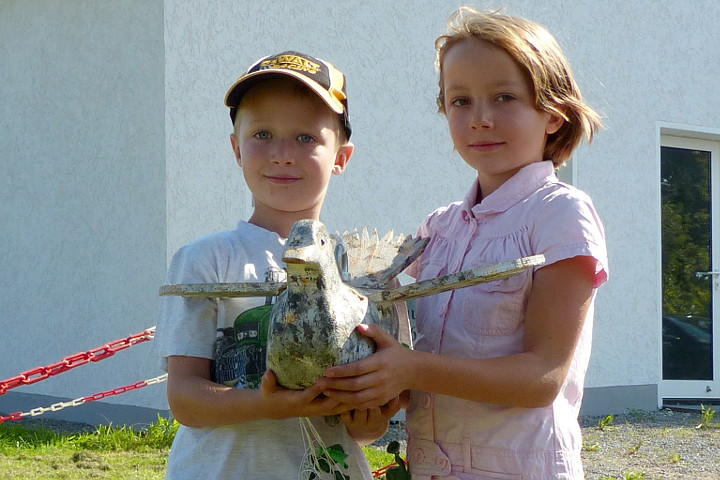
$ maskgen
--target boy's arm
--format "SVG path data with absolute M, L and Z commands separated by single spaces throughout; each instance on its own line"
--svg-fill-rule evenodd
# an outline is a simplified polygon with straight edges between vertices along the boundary
M 378 351 L 369 357 L 349 364 L 330 368 L 317 383 L 324 383 L 326 395 L 359 408 L 367 408 L 382 404 L 407 389 L 419 390 L 471 400 L 503 405 L 527 407 L 541 407 L 551 404 L 564 383 L 593 296 L 593 283 L 596 261 L 591 257 L 580 256 L 560 261 L 539 269 L 535 275 L 526 312 L 525 352 L 494 358 L 477 359 L 453 357 L 405 349 L 375 325 L 364 325 L 357 328 L 372 337 L 378 345 Z
M 197 357 L 179 356 L 170 356 L 168 360 L 168 376 L 167 393 L 170 407 L 176 419 L 182 424 L 188 426 L 214 426 L 236 424 L 263 419 L 279 419 L 303 416 L 317 416 L 341 414 L 350 409 L 340 402 L 321 395 L 323 387 L 315 385 L 303 390 L 287 390 L 277 385 L 274 374 L 270 371 L 264 374 L 260 390 L 239 389 L 219 384 L 211 381 L 211 360 Z

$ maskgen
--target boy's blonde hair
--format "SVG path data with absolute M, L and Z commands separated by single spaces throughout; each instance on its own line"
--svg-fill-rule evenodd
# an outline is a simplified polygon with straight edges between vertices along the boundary
M 591 143 L 595 133 L 602 127 L 599 114 L 583 101 L 581 93 L 574 79 L 569 63 L 554 37 L 543 27 L 526 19 L 494 12 L 487 13 L 479 12 L 469 7 L 461 7 L 452 14 L 448 21 L 447 32 L 436 39 L 437 65 L 439 72 L 439 88 L 438 102 L 439 112 L 444 112 L 443 61 L 450 48 L 460 42 L 470 39 L 476 39 L 488 42 L 506 51 L 528 75 L 534 90 L 535 105 L 538 110 L 558 115 L 565 120 L 561 128 L 547 139 L 544 154 L 544 159 L 551 159 L 556 168 L 564 165 L 584 136 Z

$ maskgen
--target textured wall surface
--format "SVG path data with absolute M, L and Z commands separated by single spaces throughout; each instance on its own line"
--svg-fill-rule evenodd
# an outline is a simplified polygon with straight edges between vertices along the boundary
M 142 330 L 156 323 L 157 289 L 166 273 L 165 242 L 163 48 L 162 2 L 145 0 L 114 2 L 0 1 L 0 238 L 0 377 L 4 379 Z M 15 391 L 63 397 L 77 398 L 145 379 L 155 365 L 148 360 L 149 342 L 96 364 L 89 364 L 62 375 Z M 158 390 L 148 389 L 106 401 L 158 405 Z
M 0 377 L 112 339 L 97 326 L 121 322 L 125 334 L 155 323 L 157 286 L 163 281 L 167 258 L 181 245 L 202 234 L 230 228 L 251 212 L 249 197 L 229 145 L 231 126 L 223 100 L 227 88 L 251 62 L 266 54 L 294 48 L 328 60 L 347 73 L 355 154 L 345 174 L 332 180 L 323 219 L 332 231 L 366 225 L 412 233 L 430 210 L 462 197 L 472 180 L 472 171 L 454 154 L 443 118 L 434 109 L 437 90 L 433 42 L 458 1 L 277 1 L 260 4 L 230 0 L 194 1 L 113 2 L 101 12 L 94 2 L 7 1 L 0 4 L 0 58 L 12 68 L 0 67 L 0 150 L 3 173 L 0 177 L 0 211 L 4 220 L 0 320 L 16 341 L 0 352 Z M 592 146 L 579 149 L 573 161 L 573 182 L 592 196 L 607 228 L 612 280 L 598 294 L 594 346 L 588 387 L 657 384 L 660 374 L 659 121 L 720 133 L 720 48 L 720 3 L 711 0 L 694 2 L 670 1 L 506 0 L 507 12 L 527 16 L 549 27 L 565 50 L 588 101 L 605 115 L 606 128 Z M 36 388 L 40 393 L 69 396 L 90 393 L 82 375 L 76 383 Z M 152 407 L 163 405 L 162 388 L 127 402 Z M 131 356 L 126 376 L 146 378 L 146 359 Z M 65 325 L 61 334 L 48 333 L 50 325 Z M 93 392 L 102 388 L 102 379 L 94 377 Z M 499 5 L 474 1 L 476 7 Z
M 263 55 L 289 49 L 303 50 L 333 62 L 347 74 L 355 153 L 345 174 L 332 180 L 323 218 L 333 230 L 365 225 L 411 233 L 430 210 L 463 197 L 473 175 L 452 149 L 444 119 L 434 110 L 437 90 L 433 42 L 451 11 L 464 2 L 448 1 L 387 2 L 278 1 L 255 10 L 246 8 L 242 1 L 216 0 L 205 2 L 201 10 L 189 2 L 166 2 L 166 48 L 169 193 L 169 252 L 200 232 L 230 226 L 249 211 L 247 194 L 241 189 L 242 177 L 233 160 L 227 139 L 231 126 L 222 102 L 226 89 L 250 62 Z M 592 196 L 606 224 L 611 266 L 611 281 L 600 290 L 597 303 L 595 341 L 588 386 L 657 384 L 659 377 L 659 334 L 660 330 L 659 171 L 657 122 L 664 121 L 720 131 L 720 91 L 716 88 L 720 65 L 720 35 L 713 19 L 720 18 L 720 4 L 713 2 L 544 1 L 512 0 L 504 2 L 507 12 L 526 16 L 548 26 L 565 49 L 586 97 L 605 117 L 605 127 L 591 147 L 581 148 L 574 157 L 574 183 Z M 500 4 L 473 2 L 479 8 Z

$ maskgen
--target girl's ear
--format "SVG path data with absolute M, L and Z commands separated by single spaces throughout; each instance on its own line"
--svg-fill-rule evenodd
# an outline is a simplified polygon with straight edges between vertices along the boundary
M 332 174 L 337 175 L 342 174 L 346 167 L 354 151 L 354 146 L 351 142 L 347 142 L 347 143 L 340 147 L 336 155 L 335 162 L 332 170 Z
M 234 132 L 230 135 L 230 139 L 232 147 L 236 160 L 237 164 L 242 168 L 242 164 L 238 141 L 237 137 Z
M 564 118 L 560 115 L 555 113 L 549 112 L 550 117 L 548 120 L 546 127 L 546 134 L 551 135 L 555 133 L 562 127 L 565 122 Z

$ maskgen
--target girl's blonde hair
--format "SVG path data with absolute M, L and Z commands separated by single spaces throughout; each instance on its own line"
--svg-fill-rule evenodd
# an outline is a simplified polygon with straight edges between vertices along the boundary
M 446 33 L 437 38 L 435 45 L 437 52 L 437 67 L 439 71 L 439 86 L 438 105 L 440 113 L 444 113 L 443 63 L 446 53 L 457 43 L 470 39 L 476 39 L 488 42 L 506 51 L 528 75 L 534 90 L 535 105 L 538 110 L 558 115 L 565 120 L 561 128 L 547 139 L 544 154 L 544 159 L 551 159 L 556 168 L 564 165 L 584 137 L 591 142 L 595 134 L 602 126 L 599 114 L 583 101 L 581 93 L 574 79 L 569 63 L 554 37 L 543 27 L 529 20 L 496 12 L 487 13 L 479 12 L 469 7 L 461 7 L 452 14 L 448 21 Z

